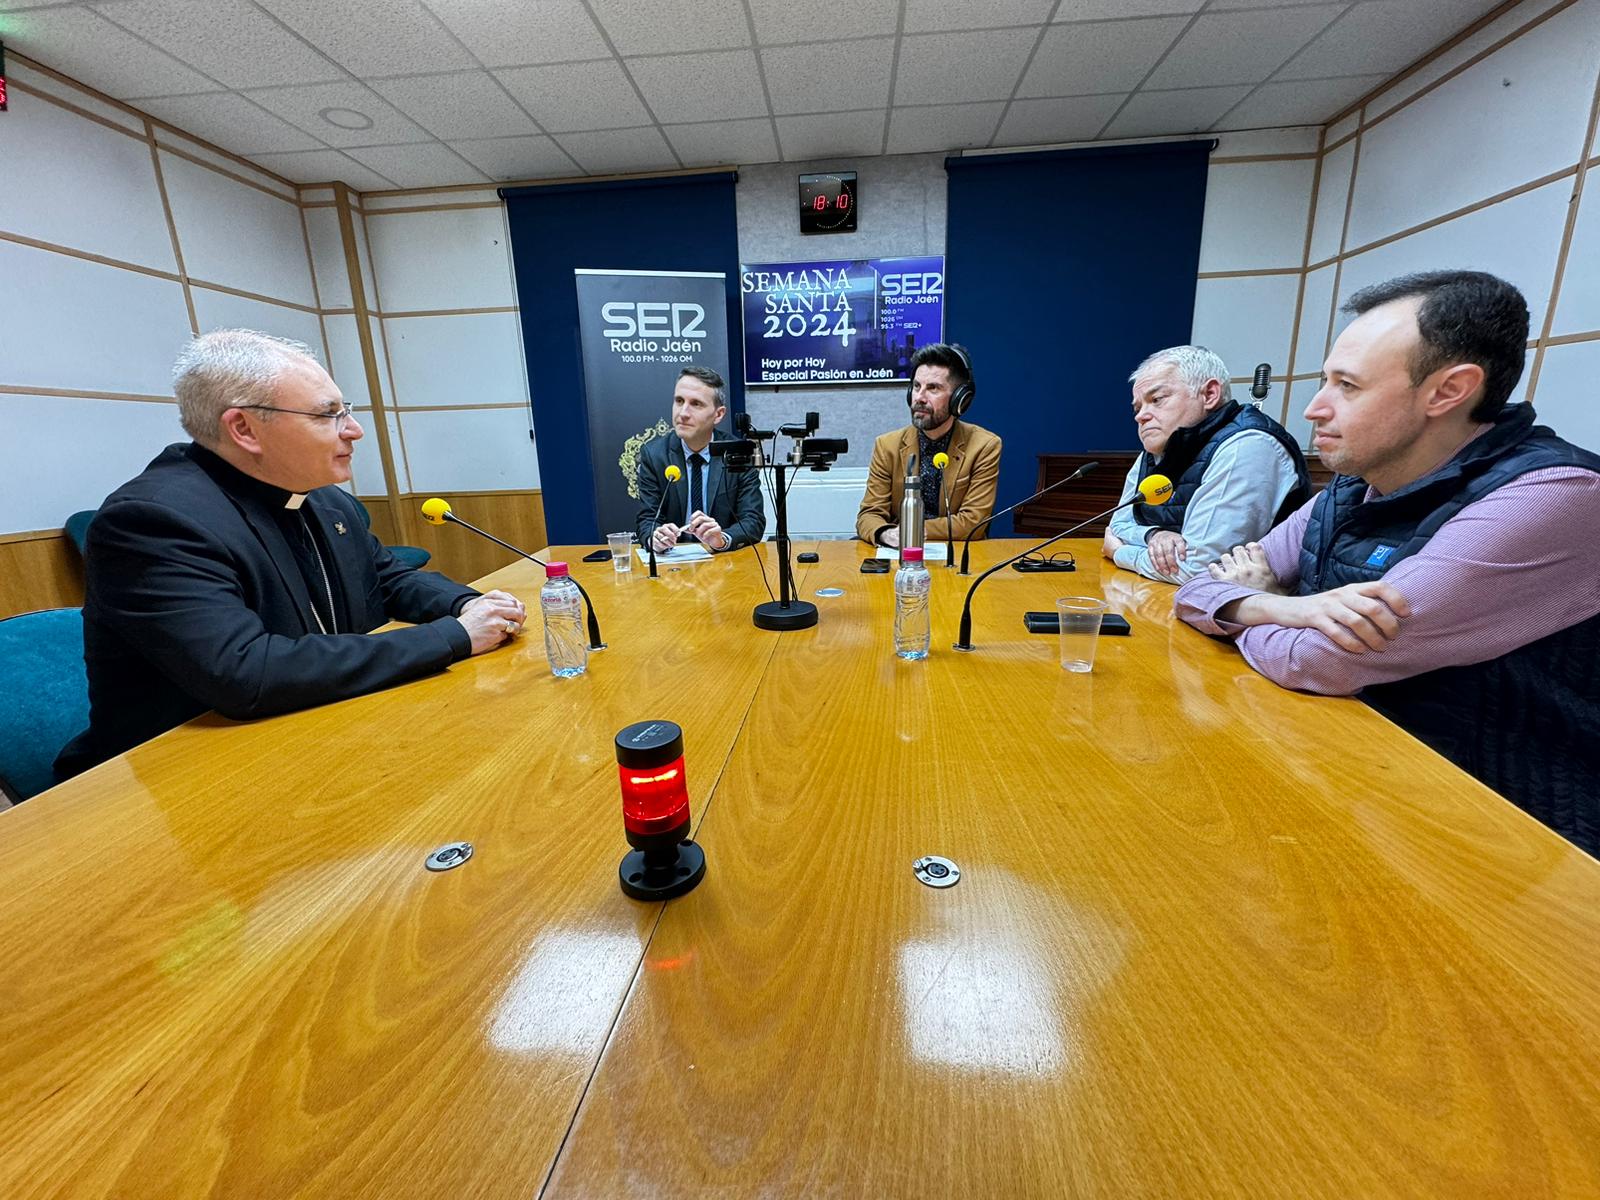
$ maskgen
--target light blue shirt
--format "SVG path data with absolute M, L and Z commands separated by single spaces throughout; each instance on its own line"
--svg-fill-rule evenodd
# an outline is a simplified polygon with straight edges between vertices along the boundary
M 1126 544 L 1116 550 L 1113 561 L 1118 566 L 1164 582 L 1182 583 L 1197 575 L 1229 549 L 1263 538 L 1272 528 L 1276 514 L 1296 482 L 1296 470 L 1290 455 L 1271 434 L 1255 429 L 1233 435 L 1217 449 L 1185 511 L 1181 533 L 1188 547 L 1176 576 L 1158 571 L 1145 544 L 1149 535 L 1160 528 L 1138 524 L 1130 507 L 1119 510 L 1110 521 L 1109 530 Z M 1126 479 L 1120 500 L 1126 502 L 1137 494 L 1140 461 L 1137 457 Z

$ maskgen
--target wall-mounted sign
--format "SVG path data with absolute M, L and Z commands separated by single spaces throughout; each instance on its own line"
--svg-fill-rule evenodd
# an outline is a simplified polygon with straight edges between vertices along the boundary
M 944 261 L 941 255 L 882 259 L 741 265 L 746 383 L 750 385 L 884 383 L 909 379 L 909 360 L 918 348 L 943 339 Z

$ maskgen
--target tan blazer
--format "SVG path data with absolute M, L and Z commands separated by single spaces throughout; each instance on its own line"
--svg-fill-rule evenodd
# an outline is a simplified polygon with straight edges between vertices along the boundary
M 925 522 L 925 541 L 935 542 L 950 536 L 960 541 L 992 514 L 997 491 L 1002 439 L 983 428 L 958 419 L 947 452 L 952 461 L 946 469 L 949 506 L 954 515 L 950 520 L 929 514 Z M 917 430 L 909 426 L 880 436 L 875 441 L 866 489 L 857 519 L 857 537 L 876 545 L 878 532 L 897 523 L 907 464 L 919 446 Z

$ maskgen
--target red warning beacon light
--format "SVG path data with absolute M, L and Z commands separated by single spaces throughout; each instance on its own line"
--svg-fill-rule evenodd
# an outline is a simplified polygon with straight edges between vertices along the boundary
M 705 875 L 705 856 L 700 847 L 688 839 L 691 818 L 686 782 L 682 729 L 671 721 L 643 721 L 624 728 L 615 737 L 626 839 L 632 848 L 619 865 L 619 880 L 624 893 L 635 899 L 664 901 L 692 890 Z

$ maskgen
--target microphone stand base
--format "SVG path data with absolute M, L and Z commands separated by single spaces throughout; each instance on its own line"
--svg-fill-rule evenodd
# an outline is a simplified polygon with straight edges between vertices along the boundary
M 971 653 L 977 648 L 973 645 L 969 644 L 963 644 L 959 642 L 952 645 L 953 650 L 964 653 Z
M 808 602 L 795 600 L 786 606 L 779 602 L 768 602 L 757 605 L 753 611 L 752 618 L 755 626 L 762 629 L 776 631 L 792 631 L 814 627 L 818 622 L 818 611 L 816 606 Z
M 619 883 L 624 893 L 631 898 L 646 901 L 665 900 L 680 896 L 693 889 L 705 875 L 706 861 L 704 852 L 695 842 L 686 840 L 678 845 L 675 862 L 660 867 L 646 863 L 645 850 L 634 850 L 625 855 L 619 865 Z

